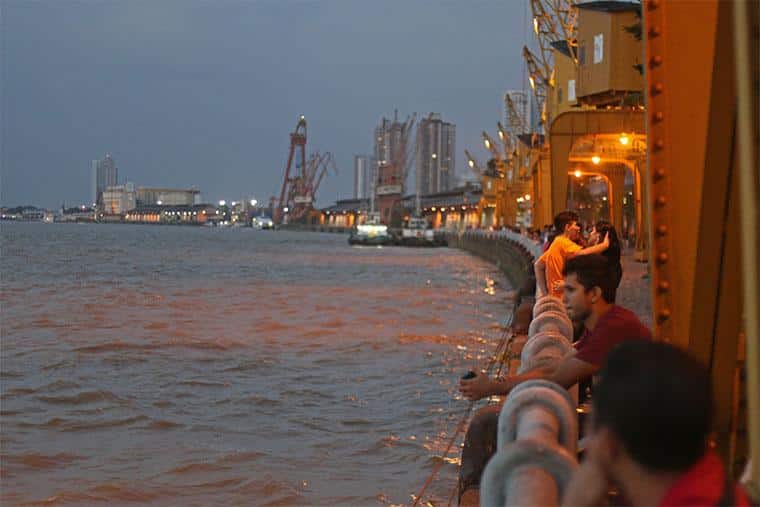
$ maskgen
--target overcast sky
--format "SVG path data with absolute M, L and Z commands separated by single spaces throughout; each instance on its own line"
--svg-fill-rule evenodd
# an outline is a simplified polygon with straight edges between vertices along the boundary
M 301 113 L 308 119 L 308 150 L 332 151 L 341 173 L 325 178 L 317 200 L 323 205 L 352 196 L 353 154 L 372 152 L 373 129 L 383 115 L 438 112 L 457 127 L 457 174 L 465 174 L 465 147 L 487 159 L 479 137 L 483 128 L 495 135 L 505 89 L 521 88 L 524 77 L 521 48 L 530 33 L 528 0 L 387 1 L 343 0 L 0 0 L 2 126 L 0 151 L 0 205 L 32 204 L 50 208 L 88 201 L 90 192 L 90 161 L 111 152 L 117 163 L 120 180 L 146 186 L 197 187 L 206 202 L 254 196 L 263 201 L 280 191 L 291 133 Z

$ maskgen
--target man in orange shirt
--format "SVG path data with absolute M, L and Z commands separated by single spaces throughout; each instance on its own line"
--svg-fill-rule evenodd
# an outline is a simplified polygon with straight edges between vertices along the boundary
M 561 299 L 563 295 L 563 270 L 566 261 L 574 256 L 600 253 L 605 251 L 609 245 L 609 239 L 606 234 L 603 241 L 596 245 L 584 249 L 575 242 L 580 238 L 580 229 L 577 213 L 570 211 L 563 211 L 554 218 L 554 225 L 557 235 L 546 252 L 534 263 L 538 297 L 549 294 Z

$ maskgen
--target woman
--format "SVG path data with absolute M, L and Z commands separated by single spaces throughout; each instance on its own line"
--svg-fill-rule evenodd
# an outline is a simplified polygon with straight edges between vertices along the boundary
M 616 291 L 619 286 L 622 278 L 622 266 L 620 261 L 621 253 L 621 245 L 616 230 L 613 225 L 609 222 L 602 220 L 597 222 L 592 232 L 591 237 L 595 237 L 597 243 L 608 234 L 609 240 L 609 247 L 601 254 L 607 258 Z M 612 303 L 616 302 L 613 299 Z

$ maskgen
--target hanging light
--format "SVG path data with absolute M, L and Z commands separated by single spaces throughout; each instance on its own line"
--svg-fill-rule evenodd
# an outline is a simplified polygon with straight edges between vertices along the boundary
M 629 144 L 630 138 L 624 133 L 622 133 L 619 138 L 619 141 L 621 145 L 625 145 L 624 146 Z
M 580 178 L 582 174 L 583 173 L 579 170 L 576 170 L 574 173 L 574 174 L 576 178 Z
M 599 165 L 601 158 L 597 155 L 595 155 L 591 157 L 591 160 L 594 165 Z

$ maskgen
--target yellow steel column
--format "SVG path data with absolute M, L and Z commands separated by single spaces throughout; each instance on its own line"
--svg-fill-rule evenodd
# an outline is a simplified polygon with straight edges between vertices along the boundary
M 732 428 L 732 408 L 737 401 L 733 387 L 743 304 L 740 287 L 742 283 L 738 202 L 739 187 L 734 162 L 734 118 L 736 106 L 731 15 L 732 3 L 713 0 L 700 0 L 672 2 L 649 0 L 644 5 L 645 34 L 647 43 L 648 141 L 648 174 L 651 179 L 651 227 L 652 291 L 657 337 L 689 350 L 710 367 L 717 408 L 715 423 L 719 447 L 726 458 L 730 458 L 728 438 Z

